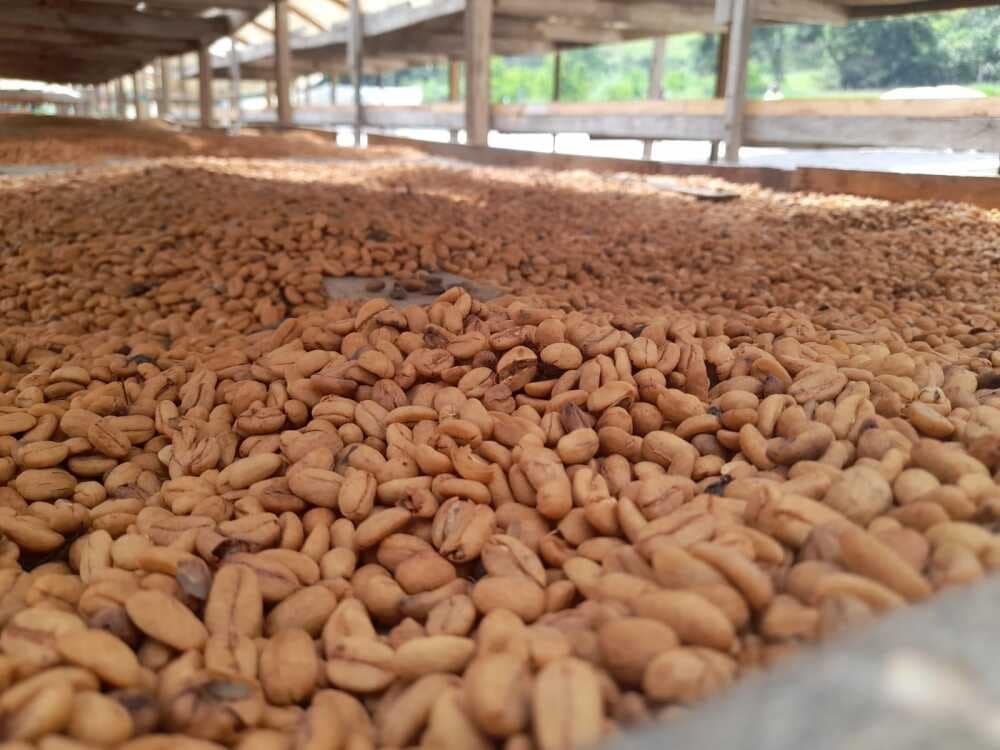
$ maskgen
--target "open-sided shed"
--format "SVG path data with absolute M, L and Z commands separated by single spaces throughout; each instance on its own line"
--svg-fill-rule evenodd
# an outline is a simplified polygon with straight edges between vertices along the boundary
M 414 126 L 466 129 L 470 144 L 485 144 L 490 128 L 513 132 L 580 131 L 603 137 L 654 139 L 707 139 L 727 142 L 726 158 L 735 159 L 742 144 L 918 146 L 1000 150 L 1000 122 L 995 101 L 905 103 L 869 101 L 744 103 L 744 94 L 751 27 L 761 23 L 845 23 L 853 19 L 998 4 L 992 0 L 275 0 L 20 0 L 7 0 L 0 8 L 0 75 L 88 84 L 117 79 L 165 58 L 197 52 L 180 70 L 180 76 L 199 79 L 201 124 L 212 125 L 212 77 L 234 79 L 233 100 L 238 105 L 239 80 L 274 81 L 276 112 L 261 119 L 281 126 L 353 124 L 356 129 Z M 586 45 L 664 36 L 691 31 L 722 33 L 727 54 L 720 57 L 716 99 L 700 102 L 653 101 L 627 104 L 548 104 L 524 106 L 490 105 L 489 56 L 551 52 Z M 361 107 L 361 74 L 441 60 L 450 60 L 453 103 L 416 107 Z M 355 84 L 354 106 L 306 107 L 294 113 L 289 92 L 295 76 L 320 72 L 333 77 L 347 71 Z M 169 73 L 160 65 L 161 102 L 168 102 Z M 211 53 L 209 46 L 225 35 L 232 38 L 232 47 Z M 457 101 L 460 62 L 464 62 L 464 104 Z M 662 45 L 658 45 L 653 80 L 662 78 Z M 116 89 L 117 112 L 124 112 L 122 88 Z M 654 86 L 649 98 L 660 99 Z

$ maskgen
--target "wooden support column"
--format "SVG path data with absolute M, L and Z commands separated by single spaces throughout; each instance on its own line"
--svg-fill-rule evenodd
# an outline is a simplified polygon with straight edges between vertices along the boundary
M 114 80 L 115 102 L 115 114 L 118 119 L 127 119 L 127 105 L 124 87 L 124 83 L 122 78 L 117 78 Z
M 199 87 L 199 112 L 200 124 L 202 128 L 212 128 L 214 123 L 214 112 L 213 77 L 210 52 L 206 45 L 202 45 L 198 51 Z
M 147 118 L 144 96 L 144 71 L 140 70 L 132 74 L 133 101 L 135 109 L 135 116 L 137 120 L 142 120 Z
M 275 84 L 272 80 L 265 83 L 265 94 L 266 106 L 269 111 L 275 108 Z
M 190 88 L 189 83 L 185 77 L 185 55 L 177 57 L 176 64 L 176 75 L 175 79 L 178 83 L 180 103 L 180 119 L 185 120 L 189 120 L 189 112 Z
M 364 22 L 359 0 L 349 0 L 349 32 L 347 48 L 348 66 L 350 72 L 353 89 L 353 119 L 354 141 L 355 146 L 360 146 L 363 121 L 362 95 Z
M 667 41 L 666 36 L 654 40 L 647 97 L 651 100 L 660 100 L 664 98 L 663 81 L 664 67 Z M 652 156 L 652 150 L 654 141 L 646 138 L 643 142 L 643 160 L 650 160 Z
M 239 135 L 242 123 L 241 100 L 241 74 L 239 57 L 235 38 L 231 37 L 229 62 L 230 66 L 230 98 L 229 129 L 231 135 Z
M 558 102 L 561 98 L 561 73 L 562 61 L 561 52 L 557 49 L 554 54 L 553 67 L 553 89 L 552 96 L 553 102 Z M 558 132 L 552 132 L 552 153 L 556 153 L 557 149 L 557 142 Z
M 725 97 L 726 86 L 730 37 L 729 33 L 724 32 L 719 35 L 716 64 L 716 77 L 714 93 L 714 98 L 719 99 Z M 718 161 L 720 141 L 712 141 L 710 151 L 709 162 L 713 163 Z
M 562 61 L 561 52 L 557 50 L 554 54 L 553 67 L 553 91 L 552 98 L 555 103 L 561 100 L 561 73 Z
M 733 0 L 727 73 L 725 110 L 723 125 L 724 139 L 726 143 L 725 162 L 736 163 L 739 159 L 739 152 L 744 140 L 743 132 L 746 89 L 747 70 L 753 21 L 753 0 Z
M 448 64 L 449 88 L 449 101 L 456 102 L 460 101 L 460 63 L 456 60 L 449 59 Z M 458 130 L 449 130 L 450 143 L 458 143 Z
M 160 58 L 157 65 L 159 82 L 158 93 L 158 117 L 161 119 L 168 117 L 170 113 L 171 89 L 171 84 L 170 67 L 165 59 Z
M 465 13 L 465 45 L 466 85 L 465 98 L 466 110 L 465 115 L 468 145 L 483 146 L 487 145 L 491 117 L 490 84 L 490 67 L 493 12 L 493 0 L 468 0 Z
M 291 71 L 292 65 L 290 41 L 289 37 L 288 4 L 287 0 L 276 0 L 274 7 L 275 72 L 277 100 L 277 119 L 279 127 L 291 127 L 293 118 L 290 97 L 291 91 Z

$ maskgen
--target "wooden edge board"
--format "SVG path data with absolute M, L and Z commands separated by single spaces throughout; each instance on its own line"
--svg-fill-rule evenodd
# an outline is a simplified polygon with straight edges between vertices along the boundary
M 1000 177 L 977 177 L 877 172 L 804 167 L 792 170 L 734 165 L 697 165 L 532 152 L 431 142 L 399 137 L 369 134 L 368 141 L 371 146 L 397 146 L 408 147 L 438 156 L 489 166 L 512 167 L 534 167 L 559 170 L 586 169 L 597 172 L 627 172 L 641 174 L 688 176 L 700 175 L 721 178 L 734 183 L 755 183 L 767 188 L 788 192 L 815 192 L 827 194 L 849 194 L 898 202 L 916 200 L 966 203 L 988 209 L 1000 209 Z

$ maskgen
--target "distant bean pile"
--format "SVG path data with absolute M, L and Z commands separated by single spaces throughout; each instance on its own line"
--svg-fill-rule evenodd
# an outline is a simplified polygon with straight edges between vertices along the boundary
M 999 568 L 1000 370 L 997 299 L 1000 216 L 963 207 L 776 195 L 744 187 L 739 204 L 707 205 L 586 174 L 550 175 L 409 165 L 296 166 L 202 160 L 0 182 L 0 735 L 5 749 L 358 750 L 381 748 L 564 750 L 593 746 L 624 728 L 679 715 L 753 670 L 768 667 L 811 643 Z M 452 286 L 428 306 L 325 299 L 324 275 L 394 276 L 404 291 L 441 269 L 499 284 L 515 293 L 487 304 Z

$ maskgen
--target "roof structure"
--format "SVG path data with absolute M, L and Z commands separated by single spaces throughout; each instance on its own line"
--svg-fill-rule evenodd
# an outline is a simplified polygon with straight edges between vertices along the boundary
M 244 78 L 273 78 L 274 63 L 273 18 L 269 0 L 4 0 L 0 5 L 0 76 L 70 83 L 99 83 L 136 71 L 158 58 L 190 52 L 234 33 Z M 499 55 L 525 54 L 688 31 L 715 31 L 721 28 L 715 0 L 494 0 L 493 49 Z M 377 70 L 463 56 L 463 17 L 468 0 L 362 0 L 366 69 Z M 294 72 L 328 71 L 344 66 L 349 28 L 348 0 L 291 0 L 288 7 Z M 992 0 L 755 0 L 757 22 L 807 22 L 840 23 L 856 17 L 869 17 L 997 4 Z M 228 75 L 230 61 L 220 54 L 212 62 L 216 75 Z
M 241 27 L 268 5 L 268 0 L 3 0 L 0 4 L 0 77 L 83 84 L 99 83 L 134 72 L 157 58 L 172 56 L 195 50 Z
M 562 49 L 695 31 L 712 32 L 723 29 L 726 21 L 717 14 L 716 0 L 494 0 L 492 42 L 495 55 L 542 54 Z M 446 58 L 459 60 L 464 54 L 463 22 L 467 0 L 362 0 L 365 69 L 374 72 L 428 63 Z M 294 72 L 301 75 L 345 69 L 350 31 L 346 0 L 294 0 L 289 7 Z M 766 23 L 845 23 L 853 19 L 997 4 L 994 0 L 755 0 L 756 21 Z M 266 10 L 241 29 L 237 46 L 243 78 L 268 80 L 274 77 L 273 13 Z M 227 77 L 231 69 L 228 55 L 213 56 L 213 75 Z M 185 76 L 197 76 L 197 68 L 191 65 L 184 70 Z

